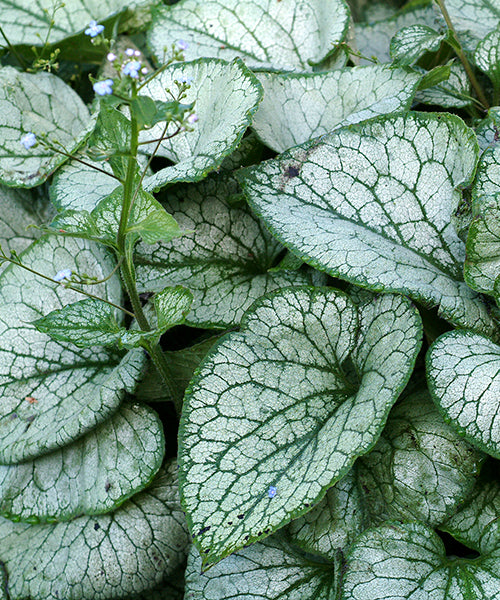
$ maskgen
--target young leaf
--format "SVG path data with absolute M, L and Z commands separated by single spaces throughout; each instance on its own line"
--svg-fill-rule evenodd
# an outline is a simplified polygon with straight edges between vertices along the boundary
M 431 105 L 436 105 L 448 108 L 462 108 L 470 105 L 473 101 L 470 89 L 470 84 L 464 69 L 460 64 L 453 63 L 449 65 L 449 72 L 448 76 L 440 81 L 433 87 L 428 86 L 418 91 L 415 98 L 415 102 Z M 446 72 L 448 72 L 448 65 L 446 65 Z M 437 72 L 441 76 L 444 72 Z
M 374 524 L 390 519 L 407 520 L 420 520 L 431 526 L 437 526 L 453 513 L 471 492 L 484 456 L 468 444 L 444 423 L 439 413 L 430 400 L 427 391 L 421 391 L 406 398 L 394 408 L 389 417 L 387 425 L 375 448 L 356 463 L 359 486 L 363 489 L 364 503 Z
M 426 362 L 429 388 L 434 401 L 447 422 L 475 446 L 500 459 L 500 432 L 498 406 L 498 398 L 500 391 L 500 379 L 497 374 L 500 367 L 500 346 L 485 337 L 469 331 L 454 331 L 445 334 L 438 338 L 428 351 Z
M 230 63 L 214 59 L 202 59 L 189 63 L 177 63 L 170 66 L 144 86 L 141 94 L 149 96 L 157 102 L 165 102 L 171 100 L 168 89 L 176 91 L 175 81 L 190 80 L 190 87 L 186 92 L 184 103 L 194 103 L 194 109 L 198 119 L 193 126 L 193 131 L 183 131 L 169 140 L 162 141 L 157 153 L 177 164 L 162 169 L 145 179 L 144 186 L 146 190 L 154 190 L 168 184 L 180 181 L 197 181 L 202 179 L 210 172 L 220 166 L 224 158 L 230 154 L 238 145 L 253 115 L 262 96 L 262 89 L 255 77 L 239 58 Z M 141 143 L 158 139 L 164 131 L 164 124 L 160 123 L 146 131 L 141 132 L 140 139 Z M 152 152 L 158 145 L 154 141 L 141 147 L 147 153 Z M 175 128 L 172 123 L 167 130 L 167 135 L 174 134 Z
M 123 187 L 119 186 L 90 212 L 86 210 L 68 210 L 59 214 L 51 224 L 51 228 L 62 234 L 94 241 L 98 241 L 112 248 L 116 247 L 118 232 L 123 201 Z M 161 240 L 169 242 L 174 238 L 183 235 L 187 232 L 181 230 L 174 219 L 151 194 L 141 189 L 138 193 L 132 207 L 127 230 L 131 247 L 141 239 L 146 243 L 153 244 Z
M 189 311 L 193 300 L 193 296 L 191 292 L 180 285 L 175 287 L 168 287 L 156 294 L 153 299 L 154 306 L 157 317 L 157 326 L 163 332 L 172 327 L 183 323 L 185 319 L 186 315 Z
M 253 209 L 266 223 L 278 239 L 306 262 L 328 273 L 370 289 L 401 292 L 428 305 L 438 305 L 439 314 L 454 324 L 493 334 L 497 329 L 483 300 L 464 284 L 462 272 L 464 246 L 449 219 L 460 199 L 459 188 L 470 183 L 475 169 L 478 149 L 474 134 L 459 118 L 451 115 L 410 113 L 403 116 L 384 117 L 341 129 L 317 141 L 299 146 L 273 160 L 240 172 L 239 177 Z
M 438 50 L 442 41 L 445 39 L 445 34 L 442 34 L 427 26 L 422 24 L 418 25 L 412 25 L 399 30 L 392 39 L 390 45 L 390 53 L 394 62 L 400 65 L 410 65 L 417 61 L 425 52 L 434 52 Z
M 302 74 L 268 73 L 259 73 L 257 76 L 264 89 L 264 96 L 254 117 L 252 127 L 264 143 L 277 152 L 281 152 L 291 147 L 328 132 L 342 125 L 359 122 L 375 116 L 403 110 L 409 108 L 419 80 L 419 75 L 406 69 L 390 68 L 383 66 L 368 66 L 342 69 L 329 73 Z
M 201 572 L 202 564 L 199 556 L 194 547 L 189 551 L 186 575 L 186 598 L 193 600 L 234 600 L 236 590 L 240 592 L 238 596 L 247 600 L 303 600 L 311 598 L 318 600 L 332 600 L 338 598 L 340 583 L 340 571 L 341 563 L 338 557 L 336 563 L 329 563 L 319 558 L 303 554 L 292 547 L 272 538 L 234 554 L 204 573 Z
M 124 10 L 126 6 L 132 7 L 145 4 L 146 0 L 129 0 L 125 3 L 120 0 L 67 0 L 63 3 L 42 2 L 34 4 L 29 0 L 18 0 L 14 3 L 7 0 L 0 0 L 0 12 L 2 16 L 2 27 L 11 44 L 15 45 L 19 44 L 41 46 L 46 37 L 53 17 L 54 23 L 50 31 L 49 41 L 53 44 L 84 30 L 92 20 L 100 21 Z M 54 13 L 52 7 L 58 6 Z
M 82 515 L 94 515 L 113 511 L 132 495 L 146 487 L 161 466 L 164 452 L 164 439 L 162 425 L 155 411 L 139 405 L 124 405 L 106 421 L 77 441 L 61 449 L 30 461 L 15 465 L 0 466 L 0 514 L 11 519 L 36 522 L 67 521 Z
M 0 182 L 17 187 L 33 187 L 43 182 L 67 157 L 57 153 L 39 143 L 34 147 L 24 148 L 21 140 L 25 134 L 32 133 L 40 140 L 45 135 L 54 146 L 60 145 L 66 153 L 71 153 L 79 146 L 90 132 L 94 124 L 84 103 L 71 87 L 52 74 L 40 72 L 36 74 L 22 73 L 11 67 L 5 66 L 0 69 L 0 113 L 2 117 L 0 124 Z
M 184 53 L 187 60 L 207 56 L 230 60 L 240 56 L 250 68 L 307 71 L 333 54 L 337 45 L 344 40 L 348 28 L 349 12 L 344 0 L 306 0 L 302 2 L 277 2 L 273 0 L 254 0 L 250 3 L 231 0 L 209 0 L 201 3 L 197 0 L 183 0 L 172 6 L 162 6 L 153 17 L 153 25 L 149 32 L 149 44 L 158 57 L 162 57 L 163 49 L 181 40 L 190 43 Z
M 268 272 L 284 249 L 282 245 L 275 241 L 259 221 L 244 206 L 240 208 L 228 206 L 227 199 L 240 190 L 232 177 L 208 178 L 197 185 L 181 186 L 168 195 L 168 208 L 182 229 L 194 230 L 193 234 L 149 248 L 138 247 L 136 273 L 140 292 L 158 291 L 167 286 L 180 284 L 191 290 L 194 297 L 192 310 L 186 319 L 190 325 L 223 328 L 238 324 L 244 312 L 256 298 L 272 290 L 294 284 L 301 285 L 313 282 L 307 273 L 292 271 Z
M 99 300 L 89 298 L 65 306 L 61 309 L 53 311 L 40 319 L 33 321 L 33 325 L 41 332 L 47 334 L 56 341 L 69 342 L 80 348 L 88 348 L 94 346 L 111 346 L 116 345 L 120 348 L 129 348 L 140 347 L 144 341 L 151 340 L 159 335 L 156 331 L 145 332 L 138 330 L 128 330 L 120 324 L 121 319 L 117 319 L 117 309 Z
M 495 521 L 482 537 L 480 545 L 481 557 L 472 559 L 447 557 L 443 543 L 433 530 L 421 523 L 387 523 L 377 528 L 368 530 L 357 539 L 348 555 L 343 581 L 342 600 L 375 600 L 420 598 L 425 600 L 483 600 L 496 597 L 500 588 L 500 577 L 498 573 L 498 564 L 500 548 L 499 521 Z
M 116 176 L 124 180 L 126 176 L 128 163 L 128 155 L 130 151 L 130 131 L 131 125 L 129 119 L 114 107 L 102 102 L 101 102 L 97 119 L 96 126 L 89 140 L 89 153 L 97 158 L 102 159 L 96 165 L 105 170 L 108 164 Z M 82 171 L 82 165 L 78 163 L 78 170 Z M 87 187 L 90 188 L 89 184 L 87 179 Z
M 166 471 L 162 469 L 151 486 L 133 497 L 113 513 L 97 516 L 81 516 L 67 523 L 31 525 L 0 519 L 0 561 L 4 563 L 8 578 L 9 600 L 23 600 L 28 597 L 55 600 L 59 598 L 71 598 L 75 600 L 102 599 L 138 594 L 159 583 L 183 562 L 189 541 L 182 512 L 179 506 L 175 473 L 175 465 L 171 463 Z
M 0 392 L 2 399 L 0 414 L 0 463 L 9 464 L 30 459 L 74 441 L 105 420 L 117 410 L 126 390 L 131 391 L 140 377 L 145 360 L 142 351 L 131 351 L 124 358 L 100 348 L 79 350 L 75 346 L 52 341 L 48 336 L 37 331 L 30 322 L 44 314 L 80 299 L 81 295 L 51 280 L 59 270 L 66 269 L 103 279 L 113 268 L 113 261 L 101 248 L 72 239 L 52 236 L 43 238 L 35 243 L 20 256 L 23 264 L 46 275 L 50 281 L 38 277 L 17 266 L 8 266 L 0 277 L 0 302 L 2 306 L 0 321 Z M 115 303 L 121 303 L 121 287 L 117 275 L 102 284 L 92 286 L 92 293 L 102 296 Z
M 329 288 L 304 288 L 284 288 L 257 300 L 242 320 L 241 331 L 228 334 L 212 350 L 194 376 L 183 405 L 179 462 L 181 493 L 184 507 L 195 544 L 200 550 L 205 565 L 214 563 L 245 545 L 261 539 L 309 510 L 310 506 L 323 498 L 327 490 L 350 469 L 356 457 L 369 451 L 380 434 L 389 411 L 408 379 L 420 346 L 421 324 L 415 309 L 405 298 L 389 295 L 376 298 L 368 294 L 358 309 L 345 293 Z

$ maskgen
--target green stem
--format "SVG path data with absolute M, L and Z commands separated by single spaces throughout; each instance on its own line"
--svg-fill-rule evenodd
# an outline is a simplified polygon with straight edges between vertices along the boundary
M 1 26 L 0 27 L 0 33 L 4 39 L 10 51 L 16 58 L 23 69 L 25 71 L 28 65 L 28 64 L 12 45 L 7 37 L 4 32 Z
M 177 414 L 180 415 L 182 408 L 182 399 L 179 403 L 178 397 L 172 384 L 173 378 L 173 372 L 165 357 L 164 353 L 158 345 L 153 346 L 148 343 L 145 347 L 151 359 L 162 379 L 168 395 L 174 403 Z
M 457 34 L 443 0 L 436 0 L 439 7 L 448 27 L 453 34 L 457 42 L 458 47 L 453 46 L 453 47 L 465 70 L 473 88 L 476 93 L 477 97 L 483 106 L 487 109 L 489 109 L 489 104 L 479 83 L 467 58 L 466 57 L 461 45 Z

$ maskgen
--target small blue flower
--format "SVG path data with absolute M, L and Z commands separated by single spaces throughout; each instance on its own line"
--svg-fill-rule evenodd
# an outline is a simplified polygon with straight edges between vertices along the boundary
M 187 42 L 184 40 L 178 40 L 177 43 L 178 48 L 183 51 L 187 50 L 189 46 L 188 42 Z
M 85 31 L 84 33 L 89 36 L 93 38 L 95 37 L 104 31 L 104 26 L 99 24 L 94 20 L 91 20 L 88 27 Z
M 112 94 L 112 87 L 114 83 L 113 79 L 105 79 L 107 80 L 100 81 L 93 84 L 93 88 L 96 94 L 102 96 Z
M 27 150 L 34 146 L 37 142 L 36 136 L 32 132 L 28 132 L 22 136 L 20 142 L 24 147 Z
M 63 269 L 56 273 L 56 274 L 53 279 L 53 280 L 57 282 L 61 282 L 66 279 L 70 279 L 72 275 L 72 273 L 71 269 Z
M 122 66 L 122 71 L 124 75 L 127 75 L 134 79 L 137 79 L 139 75 L 139 71 L 141 67 L 141 62 L 139 61 L 130 61 Z
M 277 488 L 274 486 L 270 486 L 268 490 L 268 494 L 269 498 L 273 498 L 276 496 L 277 492 Z
M 188 116 L 187 121 L 189 125 L 193 125 L 195 123 L 199 120 L 199 117 L 194 113 Z

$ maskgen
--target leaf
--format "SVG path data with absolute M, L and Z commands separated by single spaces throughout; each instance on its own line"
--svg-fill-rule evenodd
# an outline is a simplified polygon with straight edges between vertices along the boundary
M 499 226 L 500 212 L 500 149 L 493 147 L 484 151 L 479 164 L 476 179 L 473 189 L 472 213 L 474 218 L 471 223 L 467 240 L 467 255 L 464 267 L 464 274 L 466 282 L 473 289 L 497 296 L 500 296 L 500 230 Z
M 453 331 L 445 334 L 438 338 L 428 351 L 426 362 L 429 389 L 434 401 L 448 423 L 471 443 L 491 455 L 500 458 L 500 433 L 498 407 L 500 380 L 497 373 L 500 366 L 500 347 L 485 337 L 469 331 Z
M 477 46 L 474 56 L 474 61 L 478 68 L 488 75 L 495 89 L 500 88 L 500 30 L 497 29 L 488 34 Z M 498 14 L 500 18 L 500 6 Z
M 483 533 L 490 524 L 500 517 L 500 487 L 497 474 L 498 470 L 496 462 L 490 459 L 484 466 L 472 492 L 467 501 L 448 521 L 439 528 L 449 533 L 456 539 L 468 547 L 478 550 Z
M 89 155 L 101 159 L 97 166 L 106 171 L 109 164 L 113 173 L 124 181 L 126 177 L 128 165 L 128 156 L 130 151 L 131 124 L 128 118 L 114 107 L 109 105 L 101 101 L 96 126 L 89 140 Z M 82 164 L 78 163 L 78 170 L 82 171 Z M 91 164 L 95 164 L 91 160 Z
M 188 312 L 189 312 L 193 299 L 192 293 L 180 285 L 175 287 L 169 287 L 156 294 L 153 299 L 154 306 L 157 317 L 157 324 L 159 329 L 163 332 L 172 327 L 183 323 Z
M 498 28 L 500 24 L 500 7 L 497 0 L 446 0 L 446 7 L 454 27 L 459 34 L 460 41 L 466 50 L 473 51 L 476 47 L 479 41 L 487 37 L 490 32 Z
M 194 110 L 198 118 L 193 131 L 183 131 L 170 140 L 166 140 L 161 143 L 157 152 L 158 156 L 165 157 L 177 164 L 161 169 L 144 180 L 144 188 L 150 191 L 156 190 L 165 185 L 181 181 L 200 181 L 210 172 L 220 166 L 223 160 L 237 148 L 262 96 L 262 89 L 255 77 L 238 58 L 229 64 L 223 61 L 214 59 L 202 59 L 189 63 L 176 63 L 167 68 L 143 87 L 141 92 L 157 102 L 165 102 L 171 99 L 166 89 L 176 90 L 175 80 L 181 81 L 186 78 L 192 82 L 182 102 L 195 104 Z M 160 123 L 147 131 L 141 132 L 140 139 L 141 143 L 161 138 L 165 125 Z M 152 142 L 141 147 L 143 151 L 149 154 L 153 152 L 157 144 Z M 174 134 L 175 128 L 172 123 L 167 130 L 168 135 Z
M 367 514 L 363 501 L 363 497 L 356 482 L 357 463 L 349 473 L 328 490 L 322 501 L 310 511 L 290 523 L 284 531 L 293 545 L 298 546 L 308 553 L 322 556 L 332 561 L 336 560 L 339 554 L 339 550 L 345 553 L 356 537 L 366 528 Z
M 258 73 L 258 78 L 264 89 L 264 97 L 254 118 L 252 126 L 262 141 L 275 151 L 281 152 L 291 147 L 328 132 L 340 126 L 362 121 L 378 115 L 404 110 L 409 108 L 420 77 L 409 70 L 379 66 L 367 66 L 342 69 L 329 73 L 301 74 L 275 73 Z
M 139 129 L 143 129 L 152 125 L 157 111 L 156 104 L 153 99 L 147 96 L 140 95 L 132 99 L 131 104 L 131 109 L 136 118 Z
M 2 117 L 0 121 L 0 181 L 5 184 L 17 187 L 33 187 L 43 182 L 67 157 L 57 153 L 39 143 L 36 147 L 25 149 L 21 143 L 21 138 L 29 132 L 35 134 L 39 141 L 44 135 L 54 145 L 63 147 L 66 153 L 71 153 L 79 146 L 90 132 L 94 125 L 87 108 L 81 99 L 67 84 L 52 74 L 40 72 L 36 74 L 22 73 L 11 67 L 5 66 L 0 69 L 0 113 Z
M 347 558 L 347 567 L 344 574 L 342 600 L 368 600 L 394 598 L 417 598 L 439 600 L 482 600 L 495 597 L 500 587 L 500 578 L 498 574 L 498 555 L 500 551 L 500 541 L 497 521 L 481 540 L 481 557 L 473 559 L 447 557 L 443 542 L 430 528 L 418 522 L 401 524 L 389 522 L 375 529 L 368 530 L 360 536 L 353 546 Z
M 450 66 L 449 76 L 443 81 L 432 87 L 420 90 L 416 94 L 415 101 L 425 104 L 441 106 L 447 108 L 462 108 L 470 105 L 473 101 L 471 94 L 469 81 L 465 71 L 462 66 L 453 62 Z
M 373 290 L 401 292 L 429 306 L 438 305 L 439 314 L 454 324 L 492 334 L 497 330 L 482 299 L 469 289 L 463 281 L 464 246 L 449 220 L 460 199 L 459 188 L 471 183 L 477 158 L 477 144 L 473 132 L 458 118 L 451 115 L 410 113 L 406 115 L 379 118 L 336 131 L 318 141 L 299 146 L 278 158 L 238 173 L 253 211 L 261 217 L 277 238 L 307 263 L 332 275 Z
M 124 405 L 106 421 L 77 441 L 59 450 L 38 458 L 33 461 L 9 466 L 0 466 L 0 511 L 3 517 L 32 523 L 69 520 L 82 515 L 92 515 L 104 513 L 114 510 L 126 500 L 149 484 L 161 465 L 164 452 L 164 441 L 162 425 L 157 415 L 151 409 L 137 405 Z
M 390 49 L 391 40 L 396 33 L 403 28 L 415 25 L 423 25 L 434 29 L 438 25 L 432 0 L 425 2 L 409 3 L 390 18 L 385 15 L 379 15 L 383 18 L 377 19 L 370 18 L 365 22 L 354 24 L 355 38 L 355 44 L 358 51 L 365 57 L 369 58 L 375 56 L 381 64 L 391 62 Z
M 487 148 L 496 144 L 500 138 L 500 107 L 491 107 L 488 112 L 488 116 L 477 124 L 476 133 L 480 149 L 483 151 Z
M 313 66 L 334 54 L 335 48 L 346 36 L 350 11 L 343 0 L 306 0 L 300 3 L 292 2 L 279 3 L 273 0 L 255 0 L 250 3 L 241 3 L 230 0 L 211 0 L 201 3 L 196 0 L 183 0 L 172 6 L 163 6 L 153 15 L 153 25 L 149 32 L 149 45 L 159 58 L 165 49 L 180 40 L 188 42 L 190 46 L 183 52 L 187 60 L 209 56 L 229 60 L 240 56 L 250 68 L 286 70 L 311 71 Z
M 445 34 L 442 34 L 427 26 L 422 24 L 405 27 L 397 31 L 390 44 L 390 53 L 394 62 L 400 65 L 410 65 L 417 61 L 425 52 L 436 52 L 445 38 Z
M 45 197 L 35 197 L 30 191 L 0 186 L 0 202 L 2 209 L 0 215 L 0 246 L 7 255 L 12 251 L 19 253 L 26 249 L 40 234 L 37 228 L 47 221 L 53 209 Z
M 140 347 L 143 342 L 161 335 L 155 331 L 148 332 L 129 330 L 122 326 L 117 318 L 117 309 L 99 300 L 89 298 L 67 305 L 61 309 L 56 310 L 43 317 L 32 322 L 38 331 L 48 334 L 54 340 L 73 344 L 80 348 L 88 348 L 94 346 L 111 346 L 116 344 L 120 348 L 129 348 Z
M 190 550 L 186 575 L 186 598 L 193 600 L 228 600 L 237 597 L 252 600 L 302 600 L 312 598 L 319 600 L 332 600 L 338 597 L 340 582 L 340 562 L 330 564 L 302 554 L 275 539 L 271 538 L 234 554 L 204 573 L 201 572 L 201 561 L 194 547 Z
M 240 190 L 233 178 L 227 177 L 209 178 L 197 185 L 182 186 L 168 194 L 168 208 L 182 229 L 194 230 L 192 234 L 151 248 L 138 247 L 136 262 L 137 284 L 140 292 L 159 291 L 166 286 L 183 285 L 192 291 L 194 299 L 191 312 L 187 317 L 186 323 L 194 326 L 223 328 L 238 324 L 244 312 L 256 298 L 272 290 L 294 284 L 301 285 L 312 282 L 310 276 L 304 272 L 284 271 L 274 273 L 269 271 L 283 251 L 283 247 L 271 237 L 260 222 L 244 207 L 239 208 L 229 206 L 226 199 Z
M 48 336 L 37 331 L 30 322 L 46 313 L 80 299 L 81 295 L 51 280 L 60 269 L 67 269 L 104 279 L 113 268 L 113 261 L 101 248 L 68 238 L 43 237 L 21 255 L 23 264 L 46 275 L 49 280 L 39 278 L 19 267 L 9 266 L 0 277 L 0 392 L 2 399 L 0 414 L 0 463 L 10 464 L 30 459 L 74 441 L 108 418 L 116 411 L 126 391 L 132 391 L 141 374 L 145 359 L 141 351 L 133 351 L 123 356 L 97 348 L 79 350 L 73 346 L 52 341 Z M 103 284 L 92 286 L 92 293 L 103 296 L 116 303 L 121 302 L 121 288 L 118 277 L 114 276 Z
M 328 488 L 348 472 L 356 458 L 370 449 L 380 434 L 391 406 L 408 380 L 420 345 L 421 324 L 414 308 L 404 298 L 388 295 L 375 298 L 371 295 L 357 308 L 344 293 L 330 288 L 283 288 L 257 300 L 242 320 L 239 332 L 228 333 L 212 350 L 197 371 L 185 396 L 180 429 L 179 475 L 182 501 L 194 542 L 202 555 L 204 565 L 212 564 L 245 545 L 259 540 L 303 514 L 323 498 Z
M 359 485 L 363 491 L 364 503 L 374 524 L 380 524 L 381 521 L 395 519 L 404 521 L 415 520 L 423 521 L 430 526 L 437 526 L 451 515 L 470 493 L 483 460 L 483 455 L 468 444 L 444 423 L 439 413 L 430 400 L 427 391 L 421 391 L 406 398 L 393 409 L 381 437 L 372 451 L 359 459 L 357 472 Z
M 419 91 L 423 91 L 438 85 L 444 81 L 448 80 L 451 74 L 451 67 L 450 63 L 445 65 L 440 65 L 428 71 L 423 75 L 418 87 Z
M 117 247 L 117 240 L 123 203 L 123 187 L 119 186 L 90 212 L 86 210 L 68 210 L 59 214 L 49 227 L 61 234 L 100 242 L 112 248 Z M 132 206 L 126 231 L 129 237 L 128 242 L 131 247 L 142 238 L 146 243 L 151 244 L 161 240 L 169 241 L 184 234 L 172 217 L 151 194 L 140 189 Z
M 126 4 L 118 0 L 65 0 L 64 4 L 45 1 L 34 4 L 29 0 L 18 0 L 14 3 L 9 0 L 0 0 L 0 12 L 2 16 L 2 27 L 11 44 L 15 45 L 19 44 L 43 46 L 48 32 L 50 28 L 49 38 L 51 45 L 86 29 L 91 20 L 101 21 L 116 13 L 122 12 L 127 5 L 131 7 L 144 4 L 146 0 L 127 0 Z M 51 29 L 50 26 L 52 17 L 55 23 Z M 54 6 L 59 6 L 54 13 Z
M 114 512 L 98 516 L 82 516 L 66 523 L 31 525 L 0 519 L 0 559 L 7 569 L 10 600 L 23 600 L 28 597 L 49 600 L 68 598 L 79 600 L 92 598 L 96 600 L 140 593 L 159 583 L 182 563 L 188 542 L 184 519 L 178 503 L 175 475 L 175 465 L 171 464 L 166 471 L 162 470 L 149 488 L 136 495 Z

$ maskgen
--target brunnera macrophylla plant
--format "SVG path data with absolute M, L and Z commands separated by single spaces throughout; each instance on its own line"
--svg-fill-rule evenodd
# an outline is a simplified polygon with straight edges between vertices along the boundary
M 484 0 L 425 0 L 391 4 L 357 0 L 224 0 L 122 3 L 69 1 L 34 8 L 30 2 L 0 3 L 2 50 L 0 57 L 0 261 L 0 600 L 30 600 L 134 598 L 341 600 L 489 600 L 500 594 L 499 410 L 500 368 L 500 153 L 500 4 Z

